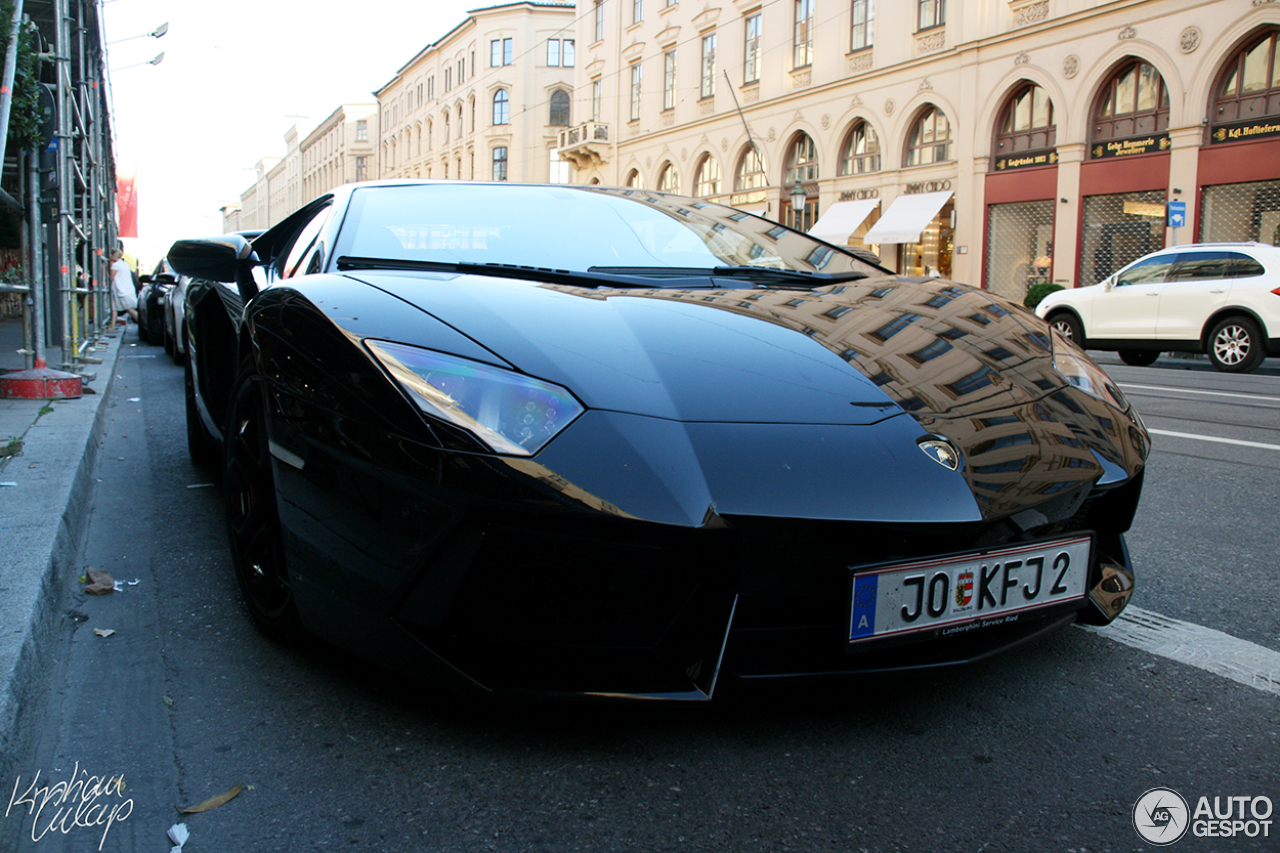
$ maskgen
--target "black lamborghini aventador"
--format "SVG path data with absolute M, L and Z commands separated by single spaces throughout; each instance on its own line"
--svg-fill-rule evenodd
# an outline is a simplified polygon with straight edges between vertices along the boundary
M 232 562 L 254 620 L 272 636 L 317 634 L 379 662 L 451 686 L 499 691 L 708 699 L 718 683 L 840 676 L 969 662 L 1075 621 L 1106 624 L 1127 605 L 1134 583 L 1124 537 L 1137 507 L 1149 439 L 1138 415 L 1097 364 L 1027 311 L 984 291 L 942 280 L 896 278 L 870 255 L 825 243 L 773 222 L 705 201 L 634 189 L 450 182 L 391 182 L 350 185 L 320 198 L 251 242 L 237 235 L 174 244 L 168 259 L 193 279 L 187 295 L 188 431 L 193 456 L 222 470 Z

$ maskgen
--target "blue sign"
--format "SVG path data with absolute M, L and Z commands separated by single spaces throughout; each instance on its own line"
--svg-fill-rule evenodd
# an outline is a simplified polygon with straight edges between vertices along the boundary
M 1186 201 L 1169 201 L 1167 204 L 1167 221 L 1168 227 L 1175 228 L 1184 227 L 1186 224 Z

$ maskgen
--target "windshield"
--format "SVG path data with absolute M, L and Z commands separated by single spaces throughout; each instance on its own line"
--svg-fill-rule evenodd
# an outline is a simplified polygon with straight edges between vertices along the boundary
M 576 187 L 454 183 L 446 184 L 362 187 L 354 191 L 333 256 L 449 263 L 507 264 L 584 271 L 594 268 L 624 268 L 630 270 L 693 269 L 738 266 L 830 273 L 874 270 L 872 266 L 774 222 L 712 203 L 646 191 Z

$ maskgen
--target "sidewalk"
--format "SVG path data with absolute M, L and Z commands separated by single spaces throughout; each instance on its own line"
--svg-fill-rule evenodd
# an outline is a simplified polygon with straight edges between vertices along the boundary
M 56 609 L 68 576 L 78 569 L 76 555 L 91 505 L 93 473 L 108 400 L 122 343 L 137 342 L 136 325 L 105 340 L 108 348 L 91 353 L 103 362 L 87 369 L 97 377 L 84 385 L 93 392 L 76 399 L 48 401 L 0 397 L 0 454 L 21 441 L 17 455 L 0 456 L 0 759 L 0 778 L 11 778 L 16 769 L 8 766 L 22 752 L 23 741 L 34 731 L 36 723 L 25 718 L 41 680 L 47 658 L 46 651 L 55 635 L 60 616 Z M 21 347 L 22 328 L 19 320 L 0 320 L 0 368 L 22 369 L 22 356 L 13 353 Z M 61 349 L 49 348 L 45 355 L 51 367 L 61 362 Z

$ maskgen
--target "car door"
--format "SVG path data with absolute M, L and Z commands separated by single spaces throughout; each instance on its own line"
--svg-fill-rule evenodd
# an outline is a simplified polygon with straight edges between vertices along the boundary
M 1197 341 L 1208 317 L 1226 302 L 1231 284 L 1230 279 L 1233 262 L 1245 256 L 1233 251 L 1204 249 L 1182 252 L 1178 254 L 1159 298 L 1156 339 L 1172 341 Z
M 1159 299 L 1165 286 L 1165 279 L 1173 264 L 1174 255 L 1160 255 L 1141 259 L 1117 273 L 1109 290 L 1096 299 L 1093 307 L 1091 327 L 1086 330 L 1089 339 L 1141 340 L 1152 339 L 1155 334 Z

